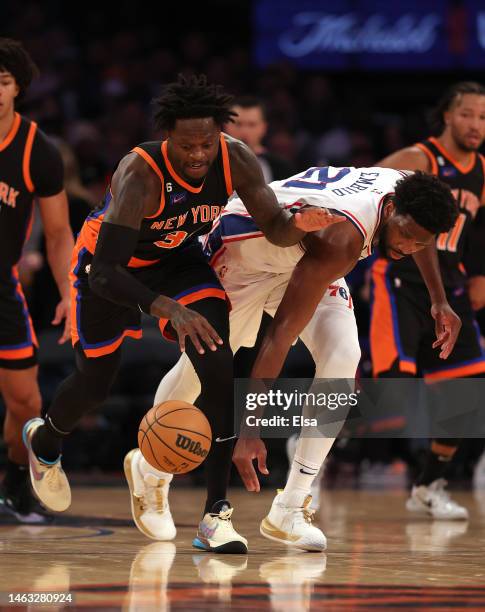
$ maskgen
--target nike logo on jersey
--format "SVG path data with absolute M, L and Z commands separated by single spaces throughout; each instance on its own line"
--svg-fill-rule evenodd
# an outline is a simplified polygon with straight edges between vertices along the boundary
M 16 199 L 20 192 L 14 189 L 14 188 L 3 182 L 0 182 L 0 201 L 10 207 L 15 208 L 16 206 Z

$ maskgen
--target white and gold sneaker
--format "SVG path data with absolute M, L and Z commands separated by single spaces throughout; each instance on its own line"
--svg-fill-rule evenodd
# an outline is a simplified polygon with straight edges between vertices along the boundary
M 48 509 L 53 511 L 60 512 L 67 510 L 71 504 L 71 492 L 68 480 L 66 475 L 62 468 L 60 455 L 55 462 L 48 462 L 37 457 L 33 451 L 31 445 L 31 439 L 38 427 L 44 424 L 44 419 L 36 417 L 26 422 L 23 428 L 23 441 L 28 451 L 30 477 L 33 490 L 36 496 L 43 505 Z
M 196 548 L 216 553 L 235 554 L 247 554 L 248 550 L 248 542 L 244 537 L 237 533 L 232 524 L 231 517 L 234 510 L 227 500 L 222 500 L 215 503 L 212 508 L 211 512 L 207 513 L 199 524 L 197 535 L 191 544 Z
M 311 503 L 311 495 L 307 495 L 302 504 L 292 500 L 292 496 L 279 490 L 273 502 L 269 513 L 260 524 L 260 532 L 264 537 L 291 547 L 308 551 L 324 551 L 327 545 L 326 538 L 322 531 L 311 523 L 314 512 L 310 507 Z
M 169 486 L 174 475 L 159 472 L 154 469 L 145 469 L 147 463 L 141 461 L 143 457 L 140 449 L 133 449 L 124 458 L 124 470 L 130 491 L 132 516 L 136 526 L 145 536 L 158 541 L 168 541 L 174 539 L 176 535 L 176 528 L 169 508 L 168 497 Z

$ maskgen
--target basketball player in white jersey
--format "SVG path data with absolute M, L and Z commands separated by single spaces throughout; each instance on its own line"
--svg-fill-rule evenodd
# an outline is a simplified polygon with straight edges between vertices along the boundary
M 360 355 L 357 330 L 350 295 L 344 279 L 360 259 L 369 256 L 377 242 L 382 253 L 395 260 L 414 253 L 428 287 L 433 305 L 432 313 L 437 323 L 437 341 L 444 359 L 451 353 L 461 323 L 447 303 L 437 269 L 434 251 L 430 248 L 436 235 L 452 227 L 458 213 L 455 201 L 449 188 L 435 177 L 419 172 L 413 174 L 385 168 L 312 168 L 287 180 L 270 183 L 280 204 L 295 211 L 304 206 L 325 207 L 347 219 L 304 238 L 301 244 L 286 249 L 272 245 L 259 230 L 239 199 L 231 199 L 207 238 L 205 247 L 211 257 L 212 265 L 222 282 L 232 305 L 230 317 L 232 351 L 254 345 L 263 312 L 274 316 L 252 370 L 252 378 L 277 378 L 289 351 L 298 336 L 305 343 L 315 361 L 317 378 L 354 378 Z M 299 440 L 286 487 L 275 498 L 268 516 L 261 522 L 261 533 L 266 537 L 303 550 L 323 550 L 326 546 L 325 536 L 310 520 L 310 487 L 335 439 L 322 437 L 318 430 L 312 435 L 311 428 Z M 156 394 L 155 404 L 172 398 L 194 402 L 200 392 L 200 384 L 189 360 L 183 355 L 177 364 L 163 379 Z M 259 491 L 259 482 L 252 462 L 256 458 L 260 472 L 266 473 L 266 451 L 262 440 L 239 438 L 233 458 L 248 491 Z M 152 509 L 145 518 L 137 516 L 137 526 L 146 534 L 148 524 L 151 537 L 162 539 L 166 524 L 172 520 L 166 503 L 163 509 Z M 140 492 L 146 499 L 153 497 L 149 490 L 149 478 L 144 478 L 146 490 Z

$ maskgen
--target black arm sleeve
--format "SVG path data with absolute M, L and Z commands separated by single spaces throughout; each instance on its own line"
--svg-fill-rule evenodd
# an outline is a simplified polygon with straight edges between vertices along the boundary
M 94 255 L 89 274 L 89 286 L 96 294 L 115 303 L 134 308 L 139 308 L 149 314 L 151 305 L 158 295 L 140 282 L 125 268 L 134 252 L 140 233 L 134 229 L 104 221 L 101 225 Z
M 32 148 L 30 163 L 30 173 L 34 187 L 35 194 L 40 197 L 50 197 L 58 194 L 63 190 L 64 184 L 64 170 L 63 163 L 60 152 L 41 130 L 37 129 Z

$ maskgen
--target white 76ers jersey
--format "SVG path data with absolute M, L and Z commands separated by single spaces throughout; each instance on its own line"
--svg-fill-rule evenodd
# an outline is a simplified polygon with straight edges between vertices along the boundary
M 373 240 L 380 222 L 385 196 L 393 193 L 396 182 L 408 174 L 397 170 L 377 167 L 365 168 L 312 167 L 306 171 L 281 181 L 272 182 L 270 186 L 282 206 L 294 210 L 305 205 L 327 208 L 343 215 L 352 223 L 363 238 L 363 246 L 360 258 L 363 259 L 371 254 Z M 228 203 L 223 213 L 215 223 L 207 244 L 209 254 L 214 258 L 221 248 L 231 246 L 231 252 L 243 267 L 274 272 L 285 272 L 294 267 L 304 252 L 300 245 L 286 248 L 278 247 L 269 243 L 254 222 L 239 198 L 233 198 Z M 251 243 L 236 245 L 242 241 Z

